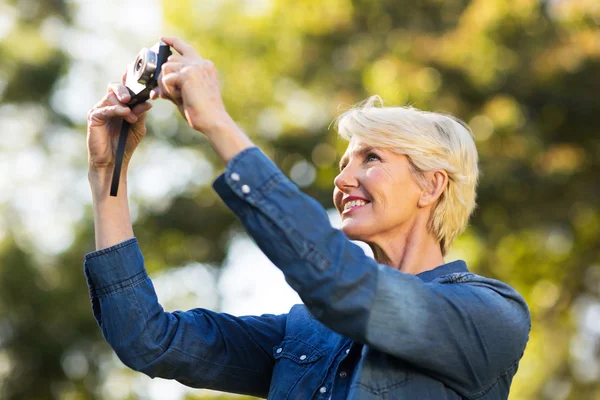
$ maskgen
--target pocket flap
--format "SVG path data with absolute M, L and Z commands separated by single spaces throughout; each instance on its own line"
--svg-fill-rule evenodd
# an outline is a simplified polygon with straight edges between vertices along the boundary
M 297 339 L 287 338 L 278 345 L 273 348 L 273 355 L 276 360 L 283 358 L 289 359 L 299 364 L 311 363 L 317 360 L 324 355 L 314 346 Z

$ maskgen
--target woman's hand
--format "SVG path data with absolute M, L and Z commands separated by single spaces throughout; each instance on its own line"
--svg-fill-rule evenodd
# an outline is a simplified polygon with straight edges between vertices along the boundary
M 121 83 L 115 82 L 109 85 L 107 95 L 88 112 L 87 142 L 88 152 L 88 160 L 90 172 L 101 173 L 114 171 L 115 157 L 122 121 L 125 120 L 131 124 L 128 137 L 123 163 L 123 171 L 124 173 L 134 151 L 146 133 L 145 120 L 145 113 L 153 106 L 147 102 L 137 105 L 131 110 L 126 104 L 130 99 L 130 95 L 124 84 L 125 75 Z
M 92 191 L 95 227 L 96 248 L 101 249 L 109 247 L 133 237 L 133 232 L 127 199 L 126 180 L 127 167 L 134 151 L 146 133 L 145 120 L 145 113 L 153 106 L 147 102 L 137 105 L 131 110 L 126 104 L 130 99 L 130 93 L 124 85 L 125 79 L 125 74 L 121 83 L 110 83 L 106 96 L 89 111 L 88 116 L 87 142 L 88 152 L 89 173 L 88 177 Z M 121 173 L 121 187 L 116 198 L 109 196 L 119 137 L 123 119 L 131 124 L 128 135 Z
M 160 39 L 176 50 L 180 54 L 170 56 L 168 60 L 162 67 L 161 74 L 158 80 L 159 86 L 151 94 L 151 98 L 163 97 L 170 100 L 177 105 L 181 113 L 192 128 L 208 135 L 217 131 L 220 126 L 232 123 L 231 118 L 226 111 L 221 96 L 217 70 L 212 62 L 199 56 L 193 47 L 181 39 L 174 37 L 164 37 Z

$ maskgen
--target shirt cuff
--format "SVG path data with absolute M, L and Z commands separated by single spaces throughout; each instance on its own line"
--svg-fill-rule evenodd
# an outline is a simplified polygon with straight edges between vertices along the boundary
M 132 238 L 108 248 L 102 249 L 85 255 L 84 270 L 90 291 L 93 296 L 101 296 L 130 287 L 147 278 L 147 274 L 144 265 L 143 257 L 136 238 Z
M 242 151 L 230 160 L 224 172 L 213 182 L 213 188 L 225 203 L 235 212 L 240 205 L 240 201 L 256 205 L 259 200 L 265 196 L 280 182 L 286 177 L 273 162 L 257 147 L 252 147 Z

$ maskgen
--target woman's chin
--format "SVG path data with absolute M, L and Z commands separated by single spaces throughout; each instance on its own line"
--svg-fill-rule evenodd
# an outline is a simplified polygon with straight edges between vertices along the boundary
M 360 226 L 356 226 L 356 224 L 346 224 L 342 223 L 341 230 L 348 239 L 352 240 L 365 241 L 366 236 L 364 230 Z

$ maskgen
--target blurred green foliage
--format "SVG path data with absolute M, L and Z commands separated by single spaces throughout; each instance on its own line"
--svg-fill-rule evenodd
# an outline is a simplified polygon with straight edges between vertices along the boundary
M 477 141 L 483 174 L 480 185 L 477 210 L 467 232 L 456 243 L 449 258 L 465 258 L 473 271 L 511 283 L 527 299 L 534 317 L 531 338 L 512 388 L 511 400 L 600 398 L 600 201 L 600 121 L 600 7 L 596 0 L 425 0 L 417 2 L 404 0 L 312 0 L 210 1 L 184 0 L 163 3 L 166 32 L 188 39 L 204 57 L 212 59 L 220 71 L 225 102 L 231 114 L 262 148 L 307 192 L 329 209 L 336 162 L 345 146 L 328 127 L 332 119 L 349 106 L 373 94 L 380 94 L 388 105 L 410 104 L 422 109 L 450 112 L 470 123 Z M 107 377 L 101 366 L 111 354 L 93 320 L 81 268 L 83 253 L 93 250 L 93 231 L 90 211 L 79 225 L 70 249 L 53 257 L 36 257 L 25 243 L 14 239 L 18 228 L 8 224 L 11 209 L 0 201 L 8 234 L 0 237 L 0 395 L 1 399 L 102 399 L 100 387 Z M 57 1 L 3 1 L 1 10 L 16 15 L 16 22 L 0 41 L 0 107 L 43 106 L 53 124 L 69 126 L 78 124 L 54 112 L 49 100 L 58 79 L 69 71 L 70 55 L 59 47 L 49 45 L 40 34 L 41 23 L 53 18 L 70 25 L 73 2 Z M 159 210 L 146 206 L 142 198 L 135 228 L 151 273 L 177 267 L 195 260 L 220 265 L 226 255 L 227 239 L 240 226 L 206 185 L 181 195 Z M 171 146 L 197 148 L 207 160 L 221 168 L 203 141 L 190 133 L 179 119 L 179 130 L 168 139 Z M 160 141 L 162 125 L 156 121 L 149 127 Z M 225 396 L 191 395 L 187 398 L 229 398 Z M 85 373 L 79 374 L 70 365 L 85 365 Z

